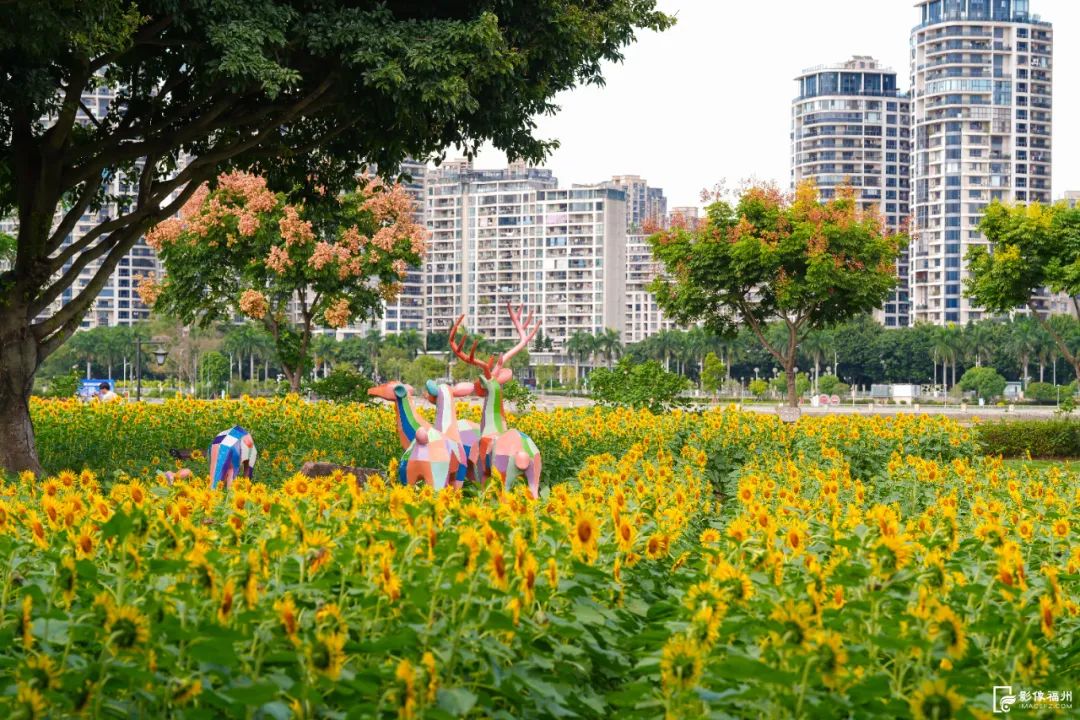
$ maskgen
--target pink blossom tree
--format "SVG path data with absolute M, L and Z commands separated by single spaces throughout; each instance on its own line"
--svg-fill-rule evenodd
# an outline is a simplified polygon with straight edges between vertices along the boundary
M 319 326 L 339 328 L 380 315 L 383 303 L 400 293 L 407 268 L 419 264 L 425 249 L 426 231 L 413 220 L 413 201 L 401 185 L 387 185 L 376 179 L 362 179 L 355 192 L 307 205 L 292 205 L 284 194 L 270 192 L 264 178 L 243 172 L 220 174 L 214 187 L 199 187 L 176 217 L 167 219 L 147 233 L 147 241 L 158 253 L 166 270 L 163 278 L 143 277 L 137 289 L 144 302 L 162 312 L 204 326 L 243 315 L 263 324 L 273 337 L 279 361 L 293 391 L 297 391 L 311 360 L 311 337 Z

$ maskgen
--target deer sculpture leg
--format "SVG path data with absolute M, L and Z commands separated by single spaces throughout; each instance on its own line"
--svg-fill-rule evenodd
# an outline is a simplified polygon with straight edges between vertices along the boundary
M 455 343 L 456 336 L 464 317 L 459 317 L 450 330 L 450 347 L 458 358 L 479 368 L 482 374 L 475 383 L 475 393 L 484 398 L 484 403 L 479 440 L 472 458 L 477 476 L 485 483 L 494 468 L 504 477 L 504 488 L 509 490 L 518 477 L 525 477 L 532 497 L 538 497 L 542 465 L 540 453 L 535 443 L 525 434 L 508 426 L 502 402 L 502 386 L 513 378 L 511 369 L 505 366 L 507 361 L 527 346 L 540 327 L 540 323 L 532 324 L 532 314 L 522 321 L 523 308 L 516 311 L 508 304 L 507 308 L 519 337 L 518 344 L 498 357 L 492 356 L 486 361 L 475 359 L 476 342 L 468 354 L 464 352 L 463 343 Z

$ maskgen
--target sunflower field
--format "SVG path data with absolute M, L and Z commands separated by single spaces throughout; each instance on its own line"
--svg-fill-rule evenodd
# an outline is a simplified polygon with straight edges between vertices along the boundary
M 204 402 L 185 400 L 158 406 L 82 406 L 57 400 L 33 407 L 48 478 L 10 477 L 0 491 L 0 712 L 4 717 L 479 718 L 993 717 L 994 686 L 1009 686 L 1019 698 L 1011 713 L 1024 717 L 1071 716 L 1080 690 L 1080 478 L 1068 469 L 1015 466 L 981 456 L 969 431 L 945 420 L 916 416 L 807 418 L 794 425 L 732 409 L 667 415 L 593 409 L 524 415 L 514 422 L 537 440 L 546 459 L 541 500 L 488 487 L 433 493 L 373 479 L 361 488 L 350 475 L 311 479 L 291 473 L 305 458 L 392 468 L 399 450 L 388 410 L 282 401 Z M 228 494 L 208 491 L 205 462 L 189 462 L 197 477 L 168 484 L 159 471 L 176 467 L 167 447 L 200 447 L 235 421 L 251 430 L 261 451 L 255 482 L 238 481 Z

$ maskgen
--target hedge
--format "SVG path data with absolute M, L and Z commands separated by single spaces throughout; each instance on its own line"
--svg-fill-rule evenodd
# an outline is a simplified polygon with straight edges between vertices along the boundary
M 1033 420 L 998 422 L 988 422 L 974 427 L 985 454 L 1000 455 L 1007 458 L 1017 457 L 1048 458 L 1080 458 L 1080 421 L 1069 419 L 1054 419 L 1052 420 Z

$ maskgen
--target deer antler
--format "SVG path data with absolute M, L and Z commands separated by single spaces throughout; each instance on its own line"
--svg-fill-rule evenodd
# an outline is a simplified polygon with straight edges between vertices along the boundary
M 509 301 L 506 307 L 514 326 L 518 333 L 519 339 L 518 343 L 509 350 L 501 355 L 494 367 L 494 373 L 502 368 L 507 361 L 527 346 L 539 330 L 542 321 L 538 321 L 530 330 L 533 319 L 532 310 L 522 324 L 523 305 L 518 307 L 516 314 Z
M 475 359 L 475 355 L 479 340 L 474 341 L 471 349 L 468 355 L 465 354 L 463 349 L 464 343 L 464 338 L 460 344 L 455 344 L 454 340 L 464 318 L 464 314 L 462 314 L 451 327 L 449 338 L 449 344 L 451 349 L 458 358 L 468 364 L 472 365 L 481 369 L 487 378 L 492 378 L 492 369 L 495 364 L 495 357 L 491 356 L 487 362 Z

